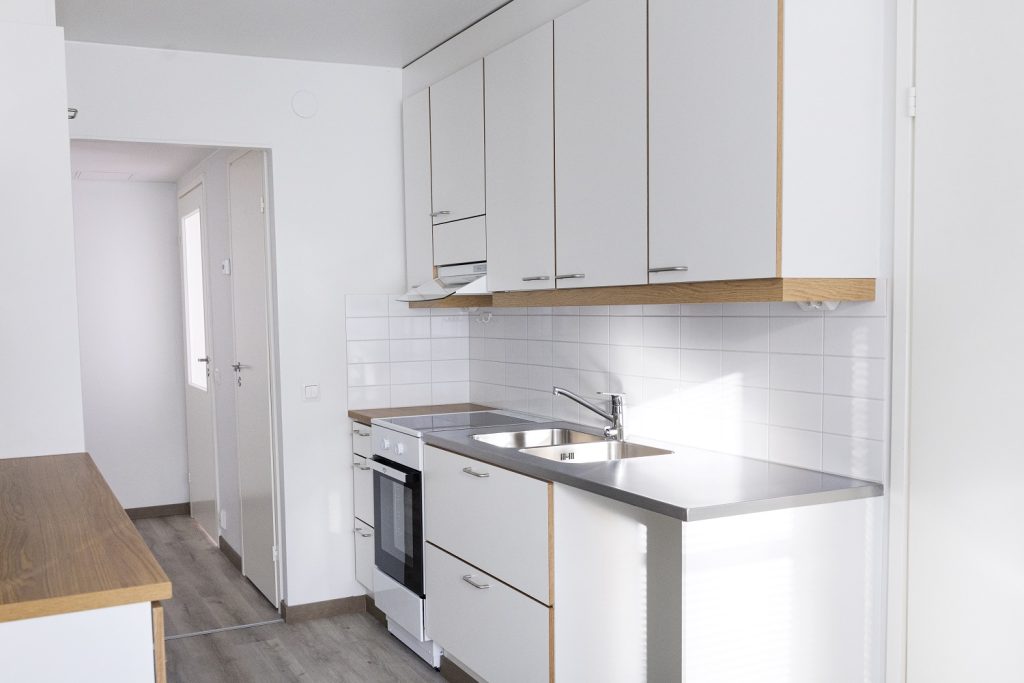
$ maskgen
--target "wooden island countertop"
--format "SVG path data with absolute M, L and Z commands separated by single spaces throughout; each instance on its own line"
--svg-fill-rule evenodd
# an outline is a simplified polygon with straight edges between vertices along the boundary
M 171 583 L 87 453 L 0 459 L 0 622 L 10 621 L 143 602 L 166 600 L 172 596 Z

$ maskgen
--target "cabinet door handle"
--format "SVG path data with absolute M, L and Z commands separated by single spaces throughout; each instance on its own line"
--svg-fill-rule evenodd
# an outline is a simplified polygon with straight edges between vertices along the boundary
M 525 282 L 532 281 L 545 281 L 550 280 L 550 276 L 544 275 L 538 276 L 530 276 L 522 277 L 521 280 Z
M 651 273 L 674 272 L 684 272 L 688 271 L 688 266 L 674 266 L 672 267 L 667 267 L 649 268 L 648 272 Z
M 431 217 L 435 217 L 449 215 L 451 214 L 451 211 L 447 210 L 440 210 L 442 211 L 437 211 L 430 213 Z
M 467 474 L 479 478 L 487 478 L 491 475 L 486 472 L 477 472 L 470 467 L 466 467 L 461 470 Z
M 463 581 L 468 583 L 475 588 L 483 590 L 492 587 L 487 583 L 479 583 L 473 579 L 472 575 L 466 575 L 462 576 Z
M 575 274 L 556 275 L 555 280 L 569 279 L 580 279 L 585 278 L 585 274 L 579 273 Z
M 363 538 L 367 538 L 372 537 L 372 531 L 367 532 L 367 530 L 363 528 L 356 528 L 355 531 L 357 533 Z
M 358 436 L 363 437 L 369 437 L 371 436 L 371 432 L 364 432 L 359 430 L 355 430 L 355 432 Z
M 372 469 L 372 468 L 366 465 L 361 464 L 357 462 L 353 462 L 353 467 L 359 470 L 364 471 L 368 471 Z

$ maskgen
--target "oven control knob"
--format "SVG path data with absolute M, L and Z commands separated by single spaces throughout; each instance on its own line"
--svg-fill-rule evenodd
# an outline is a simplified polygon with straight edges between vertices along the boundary
M 382 449 L 386 451 L 386 450 L 390 450 L 391 444 L 390 440 L 386 438 L 383 438 L 381 444 L 382 442 Z
M 396 444 L 396 452 L 398 455 L 402 455 L 404 453 L 405 449 L 404 444 L 400 442 Z

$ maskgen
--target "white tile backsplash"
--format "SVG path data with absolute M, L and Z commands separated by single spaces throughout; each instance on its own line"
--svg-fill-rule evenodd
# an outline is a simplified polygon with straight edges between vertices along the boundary
M 803 311 L 795 304 L 705 304 L 493 309 L 490 317 L 447 309 L 409 309 L 391 296 L 361 295 L 346 298 L 350 407 L 361 408 L 472 401 L 600 426 L 603 421 L 566 399 L 551 397 L 550 386 L 560 385 L 589 397 L 600 391 L 625 391 L 631 434 L 666 443 L 763 459 L 850 476 L 882 480 L 887 471 L 888 325 L 885 281 L 879 281 L 879 301 L 841 305 L 835 312 Z

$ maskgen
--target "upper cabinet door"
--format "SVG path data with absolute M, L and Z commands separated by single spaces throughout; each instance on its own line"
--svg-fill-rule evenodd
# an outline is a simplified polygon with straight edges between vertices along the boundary
M 407 288 L 419 285 L 433 278 L 431 202 L 430 117 L 430 106 L 429 91 L 425 89 L 405 99 L 403 106 L 404 184 L 405 196 L 406 262 Z
M 778 24 L 779 0 L 650 0 L 650 283 L 776 277 L 779 100 L 778 95 L 779 41 Z
M 430 87 L 430 115 L 432 174 L 433 222 L 437 224 L 485 214 L 483 60 L 468 66 Z
M 486 162 L 488 269 L 488 284 L 491 290 L 502 291 L 553 288 L 555 274 L 554 177 L 553 26 L 550 22 L 485 58 L 486 106 Z
M 556 246 L 558 287 L 584 287 L 647 284 L 647 0 L 591 0 L 555 20 Z

